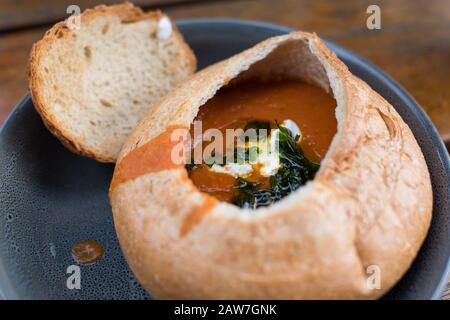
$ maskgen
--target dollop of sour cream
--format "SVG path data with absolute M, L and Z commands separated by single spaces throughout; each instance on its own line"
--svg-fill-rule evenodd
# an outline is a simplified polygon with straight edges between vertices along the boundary
M 167 39 L 171 36 L 172 32 L 172 25 L 169 19 L 169 18 L 164 16 L 160 19 L 159 19 L 157 27 L 157 38 L 162 40 L 166 40 Z
M 277 143 L 278 143 L 278 135 L 280 131 L 279 129 L 272 129 L 270 135 L 267 140 L 251 141 L 247 142 L 245 146 L 247 148 L 258 147 L 258 153 L 256 159 L 250 163 L 237 163 L 231 162 L 224 165 L 213 164 L 210 169 L 210 170 L 214 172 L 228 174 L 236 178 L 239 177 L 245 178 L 252 174 L 254 170 L 259 170 L 259 174 L 264 177 L 269 177 L 275 175 L 281 167 L 279 151 Z M 291 131 L 293 137 L 299 136 L 299 142 L 301 139 L 301 132 L 298 126 L 294 121 L 287 119 L 282 122 L 281 125 Z
M 285 120 L 284 120 L 281 125 L 282 126 L 286 128 L 291 132 L 293 137 L 295 138 L 295 137 L 299 136 L 299 142 L 301 139 L 301 132 L 299 128 L 295 122 L 289 119 Z
M 225 165 L 220 165 L 214 164 L 211 168 L 212 171 L 219 173 L 223 173 L 231 175 L 235 177 L 243 177 L 248 175 L 252 173 L 253 169 L 252 165 L 248 164 L 230 163 L 229 163 Z

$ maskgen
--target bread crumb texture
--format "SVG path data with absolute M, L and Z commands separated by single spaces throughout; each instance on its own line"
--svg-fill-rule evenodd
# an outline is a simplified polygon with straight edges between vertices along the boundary
M 33 47 L 30 58 L 30 89 L 35 107 L 41 115 L 47 127 L 71 150 L 103 162 L 115 162 L 120 149 L 131 130 L 151 106 L 162 96 L 195 71 L 196 61 L 192 52 L 168 17 L 158 11 L 147 13 L 129 3 L 119 5 L 101 6 L 87 10 L 81 14 L 80 29 L 69 29 L 65 22 L 58 23 Z

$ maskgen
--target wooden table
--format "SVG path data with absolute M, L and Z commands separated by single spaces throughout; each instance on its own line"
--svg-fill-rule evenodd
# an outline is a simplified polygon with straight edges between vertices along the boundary
M 140 0 L 135 2 L 147 9 L 160 8 L 174 18 L 215 17 L 223 17 L 258 20 L 281 24 L 306 31 L 313 31 L 326 38 L 361 55 L 383 69 L 408 90 L 426 111 L 431 118 L 450 148 L 450 0 L 444 0 L 314 0 L 216 0 L 212 1 L 174 0 Z M 14 1 L 0 0 L 0 123 L 3 121 L 15 104 L 27 90 L 26 73 L 27 58 L 32 43 L 41 38 L 43 34 L 53 23 L 66 17 L 66 9 L 69 4 L 76 3 L 83 9 L 99 3 L 112 3 L 117 1 L 18 0 Z M 381 9 L 381 30 L 370 30 L 366 27 L 367 7 L 371 4 L 377 4 Z M 444 296 L 450 300 L 450 286 Z

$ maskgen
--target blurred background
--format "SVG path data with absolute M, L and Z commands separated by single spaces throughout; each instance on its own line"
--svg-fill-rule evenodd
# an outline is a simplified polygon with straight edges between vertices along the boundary
M 175 19 L 202 17 L 221 17 L 258 20 L 280 24 L 307 31 L 313 31 L 326 38 L 357 53 L 380 67 L 406 88 L 427 112 L 450 149 L 450 0 L 242 0 L 137 0 L 133 2 L 148 10 L 159 8 Z M 76 4 L 83 10 L 98 4 L 108 4 L 122 2 L 105 0 L 95 1 L 79 0 L 0 0 L 0 125 L 20 98 L 27 90 L 26 72 L 28 55 L 32 44 L 42 37 L 43 33 L 56 22 L 68 17 L 66 10 L 69 5 Z M 370 4 L 377 4 L 381 10 L 381 30 L 369 30 L 365 24 L 369 14 L 365 12 Z

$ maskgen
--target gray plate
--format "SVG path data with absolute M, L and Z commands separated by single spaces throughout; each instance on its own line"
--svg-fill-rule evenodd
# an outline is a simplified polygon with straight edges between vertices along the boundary
M 73 298 L 84 299 L 136 299 L 149 298 L 129 270 L 121 252 L 115 233 L 107 193 L 113 167 L 74 155 L 68 151 L 46 130 L 34 109 L 28 94 L 18 104 L 3 126 L 0 133 L 0 290 L 6 298 L 61 299 Z M 450 252 L 449 217 L 449 183 L 450 169 L 448 156 L 443 144 L 431 122 L 414 100 L 397 84 L 375 67 L 348 51 L 330 43 L 331 47 L 353 72 L 367 82 L 393 105 L 412 129 L 423 151 L 431 174 L 434 196 L 433 221 L 427 238 L 419 254 L 410 270 L 385 298 L 393 299 L 423 299 L 438 298 L 446 282 Z M 288 28 L 267 24 L 233 20 L 200 19 L 194 20 L 178 21 L 179 28 L 197 55 L 201 68 L 245 49 L 266 38 L 292 31 Z M 85 239 L 96 239 L 106 247 L 106 254 L 98 264 L 81 267 L 81 290 L 66 289 L 67 267 L 75 263 L 70 254 L 72 244 Z

